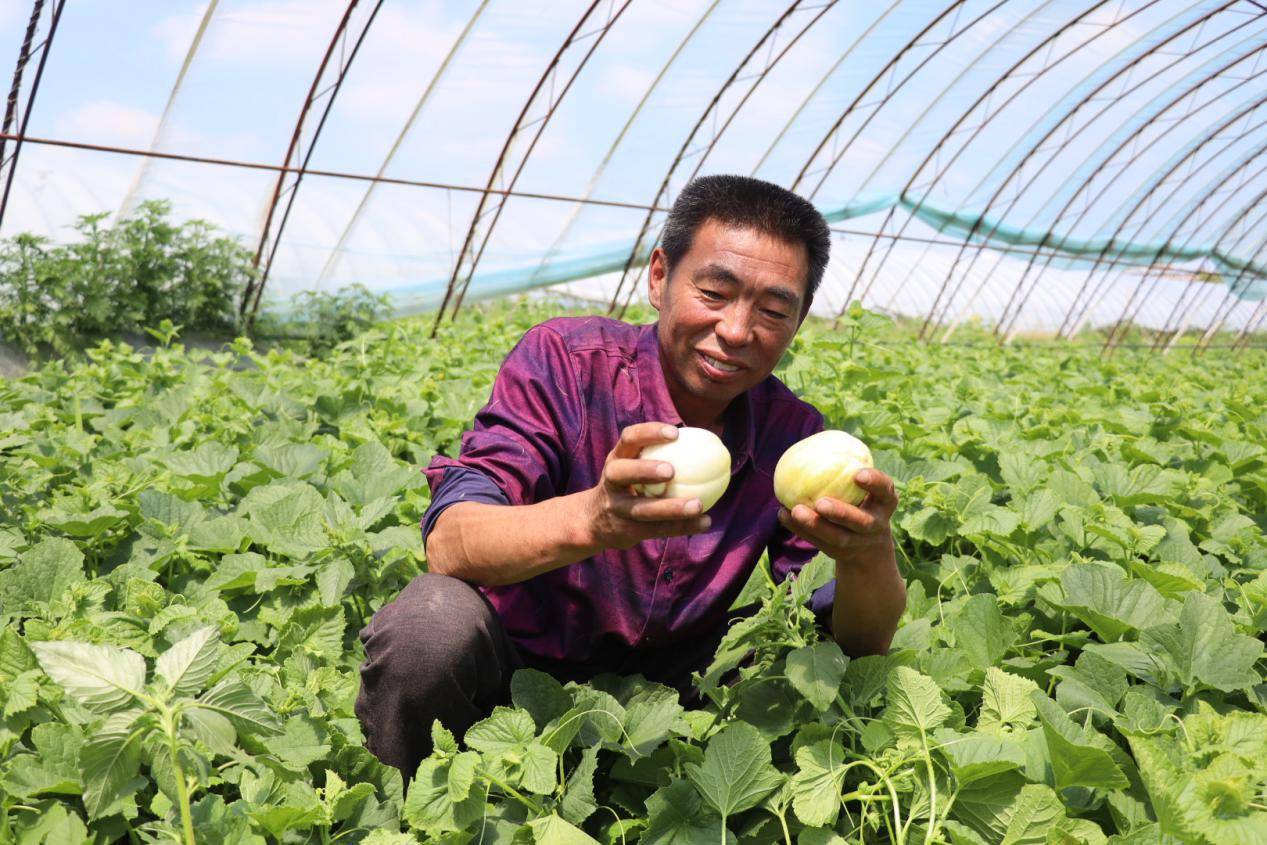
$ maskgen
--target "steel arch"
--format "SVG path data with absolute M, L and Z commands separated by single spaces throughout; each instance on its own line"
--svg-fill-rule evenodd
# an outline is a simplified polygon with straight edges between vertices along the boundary
M 1117 153 L 1131 143 L 1133 139 L 1156 123 L 1159 118 L 1191 95 L 1199 91 L 1211 82 L 1219 78 L 1225 67 L 1215 74 L 1208 75 L 1184 89 L 1182 93 L 1172 99 L 1163 107 L 1124 137 L 1108 156 L 1090 173 L 1061 209 L 1056 218 L 1057 221 L 1062 220 L 1076 201 L 1103 170 L 1110 165 Z M 1031 287 L 1027 292 L 1023 289 L 1034 262 L 1030 262 L 1023 273 L 1021 280 L 1013 291 L 1005 305 L 1003 313 L 995 328 L 996 336 L 1001 336 L 1004 343 L 1012 337 L 1006 331 L 1010 313 L 1012 326 L 1019 317 L 1035 288 Z M 1261 45 L 1253 51 L 1240 56 L 1227 66 L 1227 68 L 1246 60 L 1262 49 Z M 1158 103 L 1160 98 L 1155 98 L 1136 114 L 1138 114 L 1153 108 Z M 1088 162 L 1104 148 L 1103 144 L 1083 159 Z M 1105 260 L 1100 263 L 1110 263 L 1114 266 L 1125 264 L 1137 264 L 1137 262 L 1109 261 Z M 1074 223 L 1080 222 L 1088 211 L 1088 206 Z M 1204 108 L 1220 98 L 1217 97 L 1198 108 Z M 1035 218 L 1041 213 L 1041 209 L 1035 213 Z M 1081 297 L 1081 290 L 1074 302 Z M 1062 246 L 1067 237 L 1060 240 Z M 1151 148 L 1151 143 L 1145 149 Z M 1020 296 L 1019 304 L 1016 300 Z
M 970 249 L 972 240 L 989 214 L 990 210 L 1036 154 L 1043 150 L 1044 144 L 1064 126 L 1072 124 L 1084 107 L 1093 102 L 1104 89 L 1118 82 L 1124 74 L 1128 76 L 1142 62 L 1162 52 L 1160 48 L 1198 28 L 1198 34 L 1209 20 L 1234 5 L 1239 0 L 1233 0 L 1209 12 L 1145 51 L 1112 74 L 1088 93 L 1047 130 L 1045 134 L 1031 145 L 1025 155 L 1008 173 L 988 200 L 972 229 L 964 239 L 948 272 L 943 287 L 950 284 L 965 253 Z M 947 297 L 942 315 L 946 316 L 990 241 L 1021 195 L 1036 181 L 1073 141 L 1124 97 L 1131 94 L 1185 60 L 1191 55 L 1227 37 L 1251 22 L 1247 21 L 1239 26 L 1218 35 L 1205 44 L 1191 49 L 1187 55 L 1178 57 L 1174 61 L 1110 99 L 1092 116 L 1051 150 L 1051 155 L 1023 183 L 1016 186 L 1011 200 L 995 217 L 996 223 L 980 241 L 964 272 L 963 277 Z M 949 339 L 985 285 L 983 280 L 942 335 L 942 343 Z M 936 309 L 932 309 L 929 316 L 936 322 Z M 1223 72 L 1221 67 L 1214 75 Z
M 209 0 L 193 39 L 180 68 L 149 146 L 151 151 L 158 149 L 159 142 L 165 130 L 176 99 L 218 7 L 219 0 Z M 142 159 L 126 193 L 115 215 L 116 220 L 122 219 L 131 211 L 132 203 L 146 176 L 153 159 L 147 157 Z
M 960 126 L 1007 81 L 1033 58 L 1054 44 L 1065 32 L 1082 23 L 1085 18 L 1103 7 L 1108 0 L 1101 0 L 1065 23 L 1039 42 L 1022 56 L 974 101 L 944 134 L 915 170 L 899 194 L 904 197 L 912 189 L 927 166 L 938 159 L 942 148 L 959 130 Z M 1119 25 L 1156 4 L 1157 0 L 1150 0 L 1138 9 L 1120 18 L 1115 16 L 1109 25 L 1096 25 L 1100 30 L 1053 61 L 1048 58 L 1044 65 L 1006 98 L 999 110 L 1010 104 L 1035 81 L 1087 46 Z M 993 118 L 987 115 L 973 131 L 969 138 L 927 183 L 931 188 L 950 165 L 952 165 Z M 903 235 L 923 204 L 922 196 L 901 225 L 897 234 Z M 865 272 L 881 240 L 877 237 L 872 239 L 860 275 Z M 892 250 L 891 246 L 880 259 L 872 275 L 873 279 L 878 278 Z M 889 209 L 878 231 L 885 231 L 897 213 L 895 205 Z M 928 324 L 927 320 L 919 332 L 922 339 Z M 932 306 L 936 308 L 940 300 L 940 293 Z
M 961 11 L 964 0 L 959 0 L 947 7 L 935 19 L 919 32 L 881 69 L 844 110 L 813 151 L 791 186 L 791 190 L 796 191 L 808 173 L 812 164 L 838 133 L 845 120 L 852 114 L 866 96 L 901 60 L 910 51 L 920 46 L 921 39 L 953 11 Z M 1003 5 L 1007 0 L 1002 0 L 964 25 L 959 27 L 958 16 L 952 22 L 950 35 L 909 71 L 898 84 L 889 88 L 885 93 L 885 99 L 876 101 L 879 106 L 869 114 L 854 131 L 844 145 L 836 148 L 832 161 L 823 171 L 823 177 L 809 194 L 809 198 L 813 198 L 831 171 L 880 111 L 885 100 L 901 89 L 933 59 L 954 41 Z M 846 304 L 852 300 L 858 281 L 856 277 L 845 299 Z M 887 154 L 876 170 L 889 158 Z M 863 186 L 870 182 L 870 177 Z
M 886 90 L 883 98 L 876 101 L 878 107 L 868 116 L 833 157 L 832 161 L 824 171 L 824 179 L 834 165 L 852 145 L 877 113 L 881 110 L 884 102 L 900 89 L 937 55 L 959 36 L 969 31 L 987 15 L 999 9 L 1007 0 L 1002 0 L 961 28 L 958 28 L 958 15 L 967 0 L 957 0 L 941 11 L 939 15 L 913 36 L 880 70 L 849 104 L 828 130 L 807 159 L 791 185 L 791 191 L 798 191 L 809 173 L 811 166 L 830 143 L 835 148 L 834 139 L 848 117 L 855 111 L 866 96 L 901 60 L 906 54 L 920 46 L 923 38 L 953 12 L 957 15 L 951 23 L 951 34 L 910 71 L 897 85 Z M 807 195 L 812 200 L 823 183 L 822 178 Z
M 1207 190 L 1190 214 L 1173 216 L 1172 220 L 1177 220 L 1169 238 L 1173 239 L 1193 215 L 1216 195 L 1222 191 L 1227 180 L 1245 168 L 1248 163 L 1257 159 L 1267 148 L 1266 144 L 1256 153 L 1235 166 L 1224 170 L 1207 183 Z M 1175 303 L 1153 342 L 1153 350 L 1164 346 L 1163 351 L 1168 351 L 1186 328 L 1190 321 L 1178 318 L 1186 297 L 1186 291 Z M 1267 172 L 1267 164 L 1252 176 L 1242 181 L 1234 190 L 1227 194 L 1207 219 L 1213 219 L 1241 190 Z M 1191 231 L 1178 252 L 1184 252 L 1195 236 L 1204 227 L 1203 223 Z M 1214 284 L 1205 285 L 1199 296 L 1202 305 Z M 1174 263 L 1170 261 L 1155 271 L 1165 273 Z M 1195 309 L 1198 305 L 1198 297 L 1194 297 L 1189 309 Z M 1176 323 L 1177 327 L 1172 330 L 1171 326 Z
M 284 162 L 286 169 L 280 172 L 265 217 L 254 261 L 257 268 L 264 262 L 258 279 L 247 284 L 240 308 L 240 315 L 245 316 L 248 304 L 253 300 L 248 323 L 253 323 L 281 237 L 293 206 L 298 188 L 346 75 L 384 1 L 377 0 L 362 25 L 350 52 L 341 53 L 335 81 L 324 89 L 320 87 L 338 45 L 346 39 L 352 15 L 360 0 L 349 0 L 347 8 L 334 33 L 299 114 Z M 297 169 L 291 169 L 292 162 L 299 153 L 305 122 L 316 101 L 326 96 L 326 103 Z M 284 193 L 288 194 L 284 212 L 274 226 L 277 207 Z M 286 187 L 286 177 L 293 173 L 293 182 Z
M 1141 265 L 1144 271 L 1138 284 L 1123 309 L 1122 315 L 1112 329 L 1104 344 L 1106 351 L 1118 345 L 1115 339 L 1122 321 L 1126 320 L 1131 306 L 1151 274 L 1157 273 L 1159 277 L 1174 264 L 1173 260 L 1159 268 L 1154 265 L 1158 257 L 1171 247 L 1176 237 L 1213 197 L 1226 190 L 1227 181 L 1262 157 L 1267 151 L 1267 144 L 1263 144 L 1252 154 L 1244 158 L 1234 167 L 1228 168 L 1218 174 L 1203 187 L 1200 201 L 1189 211 L 1174 215 L 1171 219 L 1179 219 L 1150 264 Z M 1249 178 L 1243 181 L 1233 190 L 1196 226 L 1190 232 L 1176 252 L 1182 254 L 1208 222 L 1214 219 L 1239 192 L 1267 172 L 1267 163 Z M 1253 208 L 1252 204 L 1239 210 L 1229 218 L 1237 222 Z M 1179 303 L 1176 303 L 1163 328 L 1169 325 L 1176 314 Z M 1204 168 L 1200 168 L 1180 183 L 1180 187 L 1190 181 L 1193 176 Z M 1267 127 L 1267 119 L 1257 124 L 1256 128 Z M 1217 247 L 1223 236 L 1216 241 L 1214 252 L 1218 252 Z M 1130 319 L 1139 314 L 1137 307 Z
M 1204 333 L 1194 348 L 1193 355 L 1204 350 L 1226 321 L 1239 302 L 1244 302 L 1232 292 L 1242 280 L 1253 263 L 1252 258 L 1246 260 L 1246 265 L 1237 275 L 1236 282 L 1226 290 L 1225 298 L 1227 307 L 1220 318 L 1221 305 L 1214 315 L 1219 318 Z M 1245 208 L 1246 213 L 1251 208 L 1260 207 L 1267 194 L 1267 188 L 1263 188 Z M 1239 221 L 1240 217 L 1234 217 L 1216 243 L 1216 247 L 1229 234 Z M 1250 235 L 1254 227 L 1250 226 L 1234 243 L 1232 249 L 1239 247 Z M 1261 225 L 1267 218 L 1267 208 L 1263 208 L 1254 226 Z M 1250 255 L 1257 256 L 1267 245 L 1267 240 L 1263 240 Z M 1262 306 L 1255 307 L 1255 315 Z M 1249 319 L 1245 325 L 1249 326 Z
M 44 0 L 34 0 L 32 12 L 17 61 L 6 107 L 3 132 L 10 135 L 14 124 L 19 121 L 18 108 L 24 71 L 36 49 L 40 55 L 25 107 L 21 113 L 19 126 L 12 154 L 6 158 L 4 141 L 0 139 L 0 178 L 4 183 L 3 192 L 0 196 L 0 227 L 2 227 L 4 216 L 11 191 L 21 150 L 50 49 L 65 5 L 65 0 L 54 0 L 50 17 L 47 34 L 39 45 L 32 47 L 41 22 L 45 4 Z
M 1207 79 L 1195 85 L 1191 86 L 1143 124 L 1121 139 L 1115 148 L 1106 156 L 1098 164 L 1066 202 L 1056 217 L 1058 221 L 1064 218 L 1078 198 L 1084 194 L 1097 176 L 1107 168 L 1117 155 L 1136 137 L 1144 130 L 1155 123 L 1162 116 L 1196 92 L 1211 80 Z M 1035 262 L 1030 262 L 1023 273 L 1021 279 L 996 327 L 995 332 L 1004 343 L 1011 339 L 1010 330 L 1015 323 L 1033 291 L 1034 287 L 1023 293 L 1026 281 Z M 1086 216 L 1089 207 L 1079 214 L 1071 229 Z M 1220 99 L 1216 97 L 1199 108 L 1204 108 Z M 1021 297 L 1014 310 L 1011 307 L 1017 296 Z M 1039 270 L 1040 274 L 1050 264 L 1050 260 Z M 1075 299 L 1075 305 L 1081 298 L 1082 290 Z M 1101 253 L 1106 255 L 1109 243 Z M 1116 181 L 1116 175 L 1109 183 Z M 1061 245 L 1068 237 L 1061 239 Z M 1061 324 L 1062 333 L 1065 324 Z
M 853 196 L 856 197 L 860 191 L 868 186 L 875 175 L 891 157 L 894 150 L 898 148 L 920 123 L 933 107 L 932 102 L 910 123 L 907 129 L 900 137 L 898 141 L 873 169 L 871 173 L 859 188 L 855 190 Z M 822 170 L 823 176 L 819 183 L 810 193 L 811 198 L 815 196 L 830 174 L 841 160 L 856 137 L 856 134 L 845 147 L 841 148 L 835 153 L 831 162 Z M 973 19 L 971 24 L 953 33 L 951 37 L 938 48 L 937 53 L 951 42 L 955 37 L 969 31 L 981 18 Z M 1048 0 L 1036 9 L 1030 11 L 1022 20 L 1026 22 L 1053 4 L 1052 0 Z M 948 91 L 969 72 L 969 68 L 965 67 L 941 90 Z M 866 265 L 864 261 L 863 269 L 859 272 L 850 288 L 850 293 L 846 299 L 846 303 L 854 298 L 853 294 L 856 289 Z M 995 39 L 980 55 L 984 55 L 998 46 L 1008 36 L 1002 35 Z M 824 146 L 824 144 L 820 144 L 802 169 L 802 173 L 808 173 L 810 165 Z M 859 298 L 865 299 L 870 289 L 871 284 L 867 284 Z M 877 240 L 883 232 L 883 225 L 876 236 Z M 918 35 L 916 41 L 907 47 L 918 46 Z M 830 138 L 834 128 L 826 137 Z M 875 241 L 872 242 L 872 249 L 874 249 Z
M 661 68 L 632 111 L 588 182 L 583 196 L 587 198 L 591 196 L 617 149 L 656 89 L 682 52 L 711 16 L 721 1 L 713 0 L 704 12 L 679 43 L 669 58 Z M 548 263 L 558 252 L 585 205 L 577 204 L 549 248 L 543 253 L 542 258 L 532 276 L 531 281 L 538 279 L 543 273 Z
M 479 5 L 462 30 L 434 75 L 429 82 L 377 171 L 375 180 L 369 183 L 351 218 L 345 226 L 317 278 L 315 287 L 319 290 L 332 273 L 353 231 L 358 224 L 375 190 L 432 94 L 491 0 L 480 0 Z
M 579 20 L 561 45 L 534 88 L 506 140 L 495 164 L 470 225 L 432 328 L 431 336 L 435 336 L 450 301 L 461 280 L 461 287 L 451 315 L 456 316 L 484 250 L 505 206 L 504 198 L 498 201 L 493 210 L 484 210 L 490 196 L 501 178 L 513 145 L 522 132 L 535 125 L 535 130 L 509 181 L 508 189 L 512 189 L 555 111 L 594 52 L 632 0 L 625 0 L 613 15 L 615 0 L 607 0 L 607 19 L 598 29 L 579 34 L 604 0 L 593 0 L 583 17 Z M 572 46 L 592 38 L 593 42 L 581 58 L 556 98 L 553 81 L 562 60 Z M 545 115 L 529 122 L 528 115 L 550 81 Z M 480 239 L 479 248 L 472 248 L 482 219 L 490 213 L 493 219 Z
M 865 42 L 879 24 L 898 8 L 898 4 L 890 4 L 882 12 L 836 60 L 795 110 L 750 172 L 750 176 L 755 177 L 766 161 L 817 94 L 859 45 Z M 952 7 L 966 1 L 967 0 L 956 0 Z
M 818 14 L 813 17 L 756 76 L 752 84 L 700 154 L 690 178 L 697 174 L 719 139 L 756 89 L 772 69 L 798 41 L 800 37 L 836 4 L 839 0 L 828 0 L 818 7 L 800 8 L 804 0 L 794 0 L 766 31 L 721 86 L 686 138 L 661 182 L 651 206 L 659 206 L 669 192 L 671 181 L 680 165 L 685 159 L 697 135 L 718 106 L 727 90 L 738 81 L 740 75 L 762 48 L 796 12 L 818 10 Z M 608 315 L 615 311 L 651 227 L 656 212 L 652 211 L 645 216 L 608 307 Z M 621 317 L 637 289 L 636 278 L 619 313 Z M 695 156 L 698 150 L 689 153 Z
M 1261 326 L 1267 316 L 1267 296 L 1257 306 L 1233 341 L 1232 347 L 1240 352 L 1249 347 L 1249 339 Z M 1258 248 L 1260 252 L 1267 244 L 1266 243 Z
M 1126 226 L 1135 215 L 1136 211 L 1157 192 L 1165 186 L 1170 176 L 1207 144 L 1218 139 L 1221 133 L 1247 115 L 1267 103 L 1267 98 L 1260 98 L 1247 108 L 1237 111 L 1232 117 L 1221 123 L 1211 132 L 1206 134 L 1199 143 L 1194 145 L 1149 186 L 1147 191 L 1139 198 L 1131 197 L 1126 201 L 1133 206 L 1116 228 L 1111 236 L 1105 240 L 1104 245 L 1089 271 L 1083 290 L 1089 285 L 1104 258 Z M 1085 322 L 1085 316 L 1090 310 L 1090 303 L 1094 301 L 1104 286 L 1102 282 L 1095 287 L 1081 311 L 1077 320 L 1070 322 L 1075 310 L 1072 306 L 1070 312 L 1061 328 L 1062 334 L 1066 324 L 1077 327 L 1070 331 L 1069 336 L 1077 333 Z M 1244 137 L 1245 132 L 1231 141 L 1224 149 Z M 1081 298 L 1081 290 L 1075 301 L 1075 307 Z M 1180 187 L 1186 180 L 1182 180 L 1179 183 Z M 1217 98 L 1210 102 L 1218 102 Z M 1173 189 L 1169 195 L 1175 194 Z

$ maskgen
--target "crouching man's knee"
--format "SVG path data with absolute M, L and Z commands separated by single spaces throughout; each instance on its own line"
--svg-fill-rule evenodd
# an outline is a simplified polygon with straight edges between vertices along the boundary
M 459 579 L 427 572 L 414 579 L 395 600 L 381 608 L 359 634 L 367 655 L 360 669 L 361 687 L 355 706 L 370 751 L 386 764 L 400 768 L 406 779 L 411 778 L 419 762 L 431 752 L 430 727 L 437 718 L 460 739 L 466 729 L 507 697 L 510 676 L 518 660 L 492 607 L 476 589 Z

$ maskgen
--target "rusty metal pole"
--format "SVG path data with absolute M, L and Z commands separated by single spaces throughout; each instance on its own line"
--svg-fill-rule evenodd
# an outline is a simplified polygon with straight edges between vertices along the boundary
M 364 22 L 351 50 L 341 54 L 334 83 L 322 89 L 321 84 L 338 46 L 345 37 L 359 0 L 350 1 L 332 37 L 299 113 L 286 156 L 266 212 L 254 261 L 256 268 L 262 266 L 258 280 L 248 283 L 240 307 L 240 316 L 244 317 L 249 303 L 251 308 L 248 325 L 254 322 L 278 245 L 292 209 L 295 197 L 321 133 L 347 73 L 384 1 L 377 0 Z M 326 96 L 326 103 L 297 170 L 290 166 L 299 155 L 300 146 L 306 121 L 316 101 Z M 281 218 L 276 218 L 276 211 L 284 193 L 289 195 Z M 287 176 L 293 176 L 293 181 L 287 186 Z
M 32 46 L 45 8 L 44 0 L 35 0 L 32 12 L 18 58 L 6 108 L 4 132 L 11 135 L 15 122 L 19 124 L 12 153 L 8 158 L 4 158 L 4 147 L 0 141 L 0 178 L 4 182 L 3 192 L 0 196 L 0 228 L 3 222 L 25 136 L 47 60 L 66 0 L 54 0 L 47 34 L 40 45 Z M 22 111 L 19 123 L 17 110 L 24 71 L 36 49 L 40 55 L 25 107 Z

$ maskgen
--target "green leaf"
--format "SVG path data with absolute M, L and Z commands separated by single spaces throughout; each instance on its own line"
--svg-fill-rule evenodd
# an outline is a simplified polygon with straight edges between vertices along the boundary
M 1162 659 L 1185 688 L 1191 689 L 1199 683 L 1227 692 L 1251 688 L 1262 680 L 1254 667 L 1265 647 L 1260 640 L 1237 633 L 1231 617 L 1216 600 L 1203 594 L 1194 592 L 1187 595 L 1178 623 L 1147 628 L 1141 633 L 1140 644 Z
M 192 703 L 190 708 L 201 708 L 213 711 L 229 719 L 240 735 L 269 735 L 281 733 L 282 728 L 276 717 L 254 692 L 235 677 L 231 676 L 218 683 Z
M 207 626 L 196 630 L 172 646 L 158 658 L 155 664 L 155 675 L 167 683 L 174 693 L 181 696 L 191 696 L 200 692 L 217 667 L 219 644 L 216 627 Z
M 476 752 L 467 751 L 455 754 L 450 765 L 448 779 L 448 788 L 450 797 L 453 802 L 461 802 L 469 796 L 476 780 L 476 776 L 480 761 L 480 755 Z
M 1070 564 L 1061 575 L 1061 585 L 1066 596 L 1062 608 L 1072 613 L 1085 623 L 1105 642 L 1112 642 L 1122 639 L 1127 633 L 1173 619 L 1164 598 L 1147 582 L 1127 579 L 1118 567 L 1096 564 Z
M 531 715 L 523 710 L 498 706 L 489 717 L 473 725 L 467 732 L 464 738 L 468 747 L 489 754 L 502 754 L 508 751 L 515 751 L 524 747 L 534 740 L 536 728 Z
M 701 800 L 699 793 L 686 781 L 677 780 L 658 790 L 646 800 L 647 826 L 638 841 L 640 845 L 715 845 L 722 840 L 728 845 L 738 842 L 719 816 L 708 810 Z
M 252 489 L 239 504 L 238 510 L 251 523 L 251 537 L 270 551 L 288 557 L 303 558 L 326 547 L 328 539 L 321 517 L 324 507 L 324 500 L 314 488 L 305 484 L 291 484 L 276 482 Z
M 566 711 L 572 706 L 572 697 L 555 678 L 544 672 L 528 668 L 516 670 L 511 681 L 511 696 L 515 707 L 528 711 L 539 728 L 543 728 Z
M 755 728 L 741 722 L 730 725 L 712 737 L 705 751 L 703 764 L 687 764 L 686 769 L 688 778 L 707 802 L 725 818 L 757 805 L 768 793 L 779 787 L 784 777 L 771 765 L 770 745 Z
M 108 807 L 120 798 L 134 793 L 147 784 L 146 780 L 138 777 L 145 729 L 133 729 L 138 712 L 115 714 L 81 747 L 79 762 L 84 782 L 83 799 L 90 820 L 99 818 Z
M 1060 706 L 1039 692 L 1032 696 L 1041 720 L 1051 759 L 1055 785 L 1060 789 L 1071 787 L 1123 789 L 1129 786 L 1129 782 L 1111 755 L 1102 745 L 1110 741 L 1100 736 L 1100 742 L 1094 742 L 1072 722 Z
M 305 715 L 299 713 L 288 720 L 282 733 L 270 739 L 268 745 L 269 750 L 292 771 L 304 772 L 310 764 L 326 756 L 330 750 L 330 745 L 325 742 L 328 738 L 324 726 Z
M 72 726 L 54 722 L 47 722 L 35 726 L 31 731 L 31 745 L 35 753 L 16 755 L 8 764 L 2 779 L 4 791 L 19 797 L 50 794 L 75 796 L 81 794 L 82 788 L 79 755 L 83 740 L 81 733 Z
M 455 802 L 450 798 L 449 781 L 450 762 L 428 757 L 421 762 L 410 785 L 408 794 L 403 807 L 402 816 L 412 828 L 432 837 L 448 832 L 463 830 L 482 815 L 484 806 L 483 795 L 471 794 L 463 800 Z
M 598 748 L 592 746 L 583 750 L 581 760 L 568 777 L 562 799 L 559 806 L 560 813 L 567 821 L 578 825 L 584 822 L 598 807 L 594 791 L 594 777 L 597 766 Z
M 997 664 L 1006 654 L 1017 639 L 1016 631 L 1000 610 L 996 597 L 987 593 L 969 596 L 957 613 L 951 615 L 949 627 L 954 636 L 956 645 L 966 653 L 975 668 L 983 670 Z
M 220 713 L 200 707 L 190 707 L 183 712 L 184 718 L 191 734 L 214 754 L 231 755 L 235 750 L 236 731 L 231 721 Z
M 848 666 L 848 659 L 835 641 L 825 640 L 810 646 L 799 648 L 788 654 L 786 664 L 786 674 L 793 687 L 820 711 L 826 710 L 835 701 Z
M 1127 673 L 1118 665 L 1093 652 L 1081 653 L 1074 667 L 1064 666 L 1052 667 L 1050 675 L 1061 679 L 1056 691 L 1056 699 L 1067 712 L 1089 710 L 1109 718 L 1117 715 L 1116 706 L 1128 689 Z
M 83 555 L 73 543 L 63 538 L 47 538 L 22 554 L 17 564 L 0 572 L 0 608 L 19 609 L 34 603 L 46 604 L 60 597 L 73 584 L 84 581 Z
M 557 815 L 552 815 L 537 819 L 527 823 L 533 834 L 533 841 L 542 845 L 598 845 L 597 841 Z
M 86 707 L 99 712 L 112 712 L 131 705 L 145 686 L 146 667 L 142 656 L 131 650 L 80 642 L 39 642 L 30 644 L 44 671 L 70 695 Z
M 536 794 L 547 795 L 554 791 L 558 783 L 558 756 L 552 749 L 538 742 L 531 742 L 525 748 L 522 755 L 520 783 L 525 789 Z
M 897 737 L 906 737 L 921 741 L 935 729 L 944 724 L 951 714 L 950 709 L 944 701 L 940 690 L 932 679 L 908 667 L 897 667 L 889 677 L 888 692 L 888 704 L 883 715 L 884 722 Z
M 844 754 L 839 744 L 824 740 L 797 749 L 795 758 L 798 769 L 791 779 L 793 790 L 792 808 L 803 824 L 811 826 L 834 825 L 841 807 L 841 793 L 846 772 Z
M 1021 770 L 1026 766 L 1025 750 L 1019 740 L 1009 737 L 976 733 L 960 733 L 944 729 L 937 732 L 938 751 L 945 757 L 958 783 L 961 788 L 978 781 L 994 777 L 1002 773 Z
M 1038 685 L 1029 679 L 1010 674 L 995 667 L 986 670 L 982 691 L 982 705 L 978 716 L 977 729 L 986 733 L 1002 735 L 1022 733 L 1037 721 L 1037 710 L 1031 698 L 1032 693 L 1038 691 Z
M 187 451 L 177 451 L 169 453 L 165 459 L 165 466 L 176 476 L 205 483 L 209 482 L 218 483 L 220 479 L 232 469 L 237 460 L 238 452 L 236 448 L 211 441 L 206 441 Z
M 626 702 L 622 749 L 632 757 L 644 756 L 665 741 L 673 732 L 684 711 L 679 702 L 676 690 L 657 684 L 646 684 Z

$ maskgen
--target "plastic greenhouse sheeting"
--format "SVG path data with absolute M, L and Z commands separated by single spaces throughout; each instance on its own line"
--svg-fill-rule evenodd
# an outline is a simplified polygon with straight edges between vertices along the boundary
M 356 281 L 391 294 L 401 314 L 438 306 L 455 272 L 470 279 L 465 301 L 546 286 L 598 301 L 646 295 L 635 265 L 622 286 L 625 265 L 648 254 L 675 193 L 694 174 L 738 172 L 781 183 L 812 199 L 836 229 L 833 259 L 814 311 L 832 316 L 850 300 L 939 323 L 945 337 L 963 320 L 1001 323 L 1012 334 L 1113 324 L 1125 316 L 1151 327 L 1256 327 L 1267 315 L 1267 60 L 1267 4 L 1252 2 L 1010 0 L 874 3 L 653 0 L 412 2 L 408 0 L 136 0 L 127 4 L 65 3 L 33 106 L 0 235 L 31 231 L 63 239 L 78 214 L 125 213 L 145 198 L 170 198 L 179 217 L 205 217 L 254 247 L 267 232 L 277 234 L 265 296 L 281 298 L 305 289 L 333 290 Z M 0 58 L 17 56 L 32 12 L 29 2 L 0 3 Z M 270 214 L 281 165 L 309 169 Z M 328 51 L 346 72 L 317 74 Z M 317 95 L 298 136 L 295 128 L 310 92 Z M 193 160 L 134 155 L 149 151 Z

